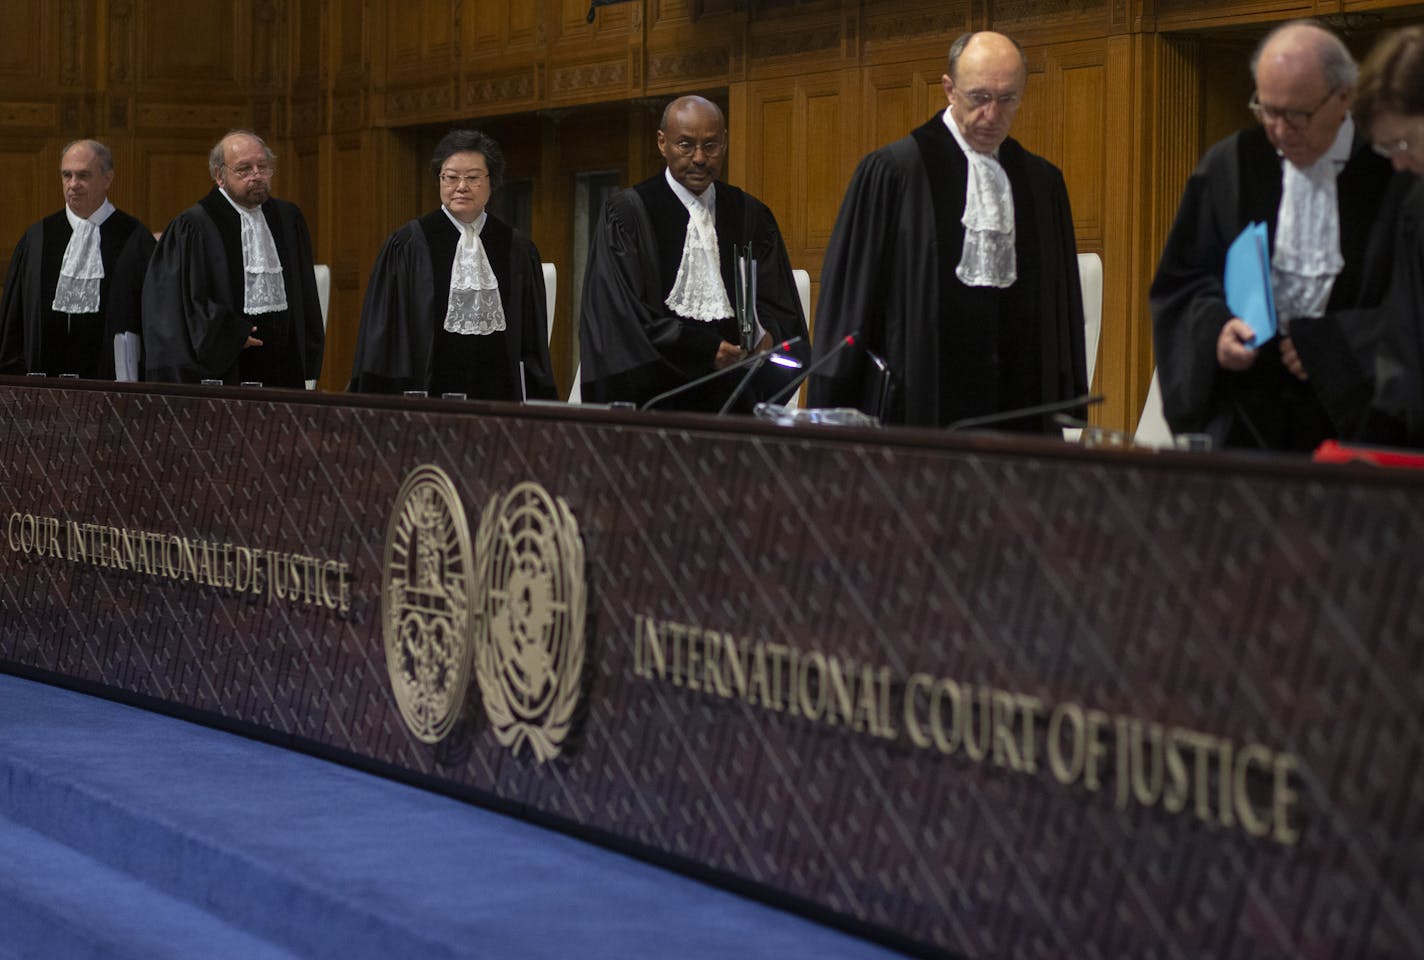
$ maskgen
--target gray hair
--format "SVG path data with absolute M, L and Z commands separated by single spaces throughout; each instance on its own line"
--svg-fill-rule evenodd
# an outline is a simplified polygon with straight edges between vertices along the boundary
M 236 136 L 246 136 L 255 140 L 262 146 L 266 160 L 269 164 L 276 163 L 276 156 L 262 137 L 253 131 L 246 129 L 235 129 L 227 132 L 211 149 L 208 158 L 210 176 L 217 180 L 220 171 L 225 165 L 225 146 L 228 140 Z
M 1295 29 L 1305 27 L 1317 32 L 1321 42 L 1316 44 L 1322 78 L 1331 92 L 1356 85 L 1359 73 L 1359 67 L 1347 48 L 1338 36 L 1316 19 L 1296 19 L 1277 26 L 1264 36 L 1251 56 L 1250 67 L 1253 83 L 1256 81 L 1259 63 L 1265 49 L 1279 34 Z
M 84 145 L 90 148 L 97 160 L 102 173 L 110 173 L 113 169 L 113 158 L 111 150 L 104 144 L 96 140 L 86 138 L 74 140 L 65 145 L 61 153 L 61 161 L 73 147 Z

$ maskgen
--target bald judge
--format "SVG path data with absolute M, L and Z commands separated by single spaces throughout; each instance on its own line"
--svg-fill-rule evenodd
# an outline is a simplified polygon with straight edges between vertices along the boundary
M 723 111 L 705 98 L 687 95 L 666 106 L 657 135 L 657 147 L 666 163 L 666 170 L 608 199 L 589 252 L 580 318 L 581 388 L 585 402 L 627 401 L 639 404 L 738 362 L 754 349 L 801 336 L 791 352 L 807 359 L 806 324 L 795 289 L 789 259 L 774 216 L 763 203 L 736 187 L 718 181 L 728 144 Z M 755 263 L 755 313 L 761 329 L 745 344 L 736 317 L 735 248 L 748 248 Z M 718 411 L 733 398 L 742 375 L 729 374 L 658 403 L 661 408 Z M 749 411 L 754 400 L 771 398 L 788 380 L 770 365 L 760 370 L 733 410 Z
M 74 374 L 84 378 L 137 379 L 135 351 L 140 287 L 154 243 L 151 233 L 138 219 L 114 207 L 107 195 L 115 175 L 111 152 L 103 143 L 88 139 L 73 141 L 62 151 L 60 169 L 65 208 L 29 227 L 16 246 L 0 303 L 0 373 Z
M 866 156 L 854 174 L 834 227 L 824 263 L 816 327 L 818 375 L 811 378 L 810 403 L 814 406 L 865 406 L 885 394 L 873 384 L 879 373 L 860 350 L 829 351 L 851 334 L 888 364 L 892 383 L 879 415 L 887 422 L 937 427 L 1072 399 L 1087 392 L 1083 314 L 1072 219 L 1064 181 L 1057 167 L 1026 150 L 1009 135 L 1027 80 L 1027 62 L 1018 44 L 1006 35 L 985 31 L 963 35 L 951 45 L 943 87 L 948 107 L 907 136 Z M 1045 415 L 1028 415 L 999 422 L 1001 428 L 1037 432 L 1057 432 Z
M 295 205 L 270 196 L 276 158 L 260 136 L 250 131 L 233 131 L 222 138 L 209 153 L 209 171 L 215 186 L 203 199 L 176 217 L 164 233 L 150 264 L 143 295 L 143 333 L 148 379 L 183 383 L 212 379 L 300 389 L 319 375 L 324 345 L 324 329 L 316 287 L 310 238 L 303 215 Z

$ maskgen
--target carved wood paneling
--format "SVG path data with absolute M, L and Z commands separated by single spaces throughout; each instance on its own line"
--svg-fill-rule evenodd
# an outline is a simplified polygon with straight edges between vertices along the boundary
M 16 137 L 12 140 L 8 138 L 0 152 L 0 181 L 8 186 L 0 192 L 0 264 L 0 282 L 3 282 L 15 245 L 26 227 L 39 218 L 60 208 L 64 201 L 58 175 L 58 151 L 60 146 L 41 139 Z
M 140 50 L 140 73 L 136 80 L 174 85 L 190 91 L 196 86 L 223 86 L 238 92 L 245 78 L 239 73 L 239 51 L 247 30 L 241 28 L 243 7 L 228 4 L 196 5 L 183 0 L 138 0 L 136 32 Z
M 149 140 L 137 147 L 135 170 L 128 176 L 141 179 L 144 213 L 142 217 L 153 230 L 162 230 L 172 218 L 197 201 L 209 191 L 213 184 L 207 169 L 207 154 L 217 136 L 184 142 L 172 140 L 163 142 Z

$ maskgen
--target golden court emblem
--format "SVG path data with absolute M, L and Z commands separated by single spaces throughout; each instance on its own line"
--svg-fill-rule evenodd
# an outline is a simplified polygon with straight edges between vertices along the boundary
M 557 756 L 565 745 L 579 700 L 585 659 L 584 630 L 585 608 L 584 552 L 577 522 L 563 499 L 552 497 L 541 485 L 525 481 L 502 496 L 493 496 L 484 511 L 477 540 L 479 605 L 475 612 L 475 672 L 487 716 L 500 743 L 514 751 L 526 743 L 539 763 Z
M 400 488 L 387 531 L 383 569 L 381 625 L 388 669 L 394 696 L 403 719 L 415 736 L 425 743 L 436 743 L 448 734 L 459 718 L 469 684 L 471 665 L 470 619 L 474 568 L 469 529 L 463 505 L 449 476 L 436 466 L 426 465 L 411 472 Z

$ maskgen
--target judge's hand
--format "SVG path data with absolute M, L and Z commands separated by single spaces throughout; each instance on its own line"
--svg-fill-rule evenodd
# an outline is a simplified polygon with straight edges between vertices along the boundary
M 719 345 L 717 353 L 714 359 L 714 369 L 722 369 L 744 358 L 746 354 L 740 347 L 727 341 L 722 341 Z
M 251 329 L 250 333 L 243 346 L 243 349 L 263 346 L 263 342 L 250 334 L 255 333 L 258 328 L 254 325 Z
M 770 333 L 766 332 L 761 340 L 756 347 L 756 352 L 762 352 L 770 349 L 773 345 L 773 341 Z
M 1282 362 L 1291 373 L 1302 381 L 1308 380 L 1308 376 L 1290 338 L 1286 337 L 1281 339 L 1280 348 Z
M 1234 316 L 1222 328 L 1219 334 L 1216 349 L 1216 354 L 1219 365 L 1225 369 L 1238 372 L 1249 369 L 1256 359 L 1257 351 L 1249 345 L 1254 339 L 1254 333 L 1246 321 Z

